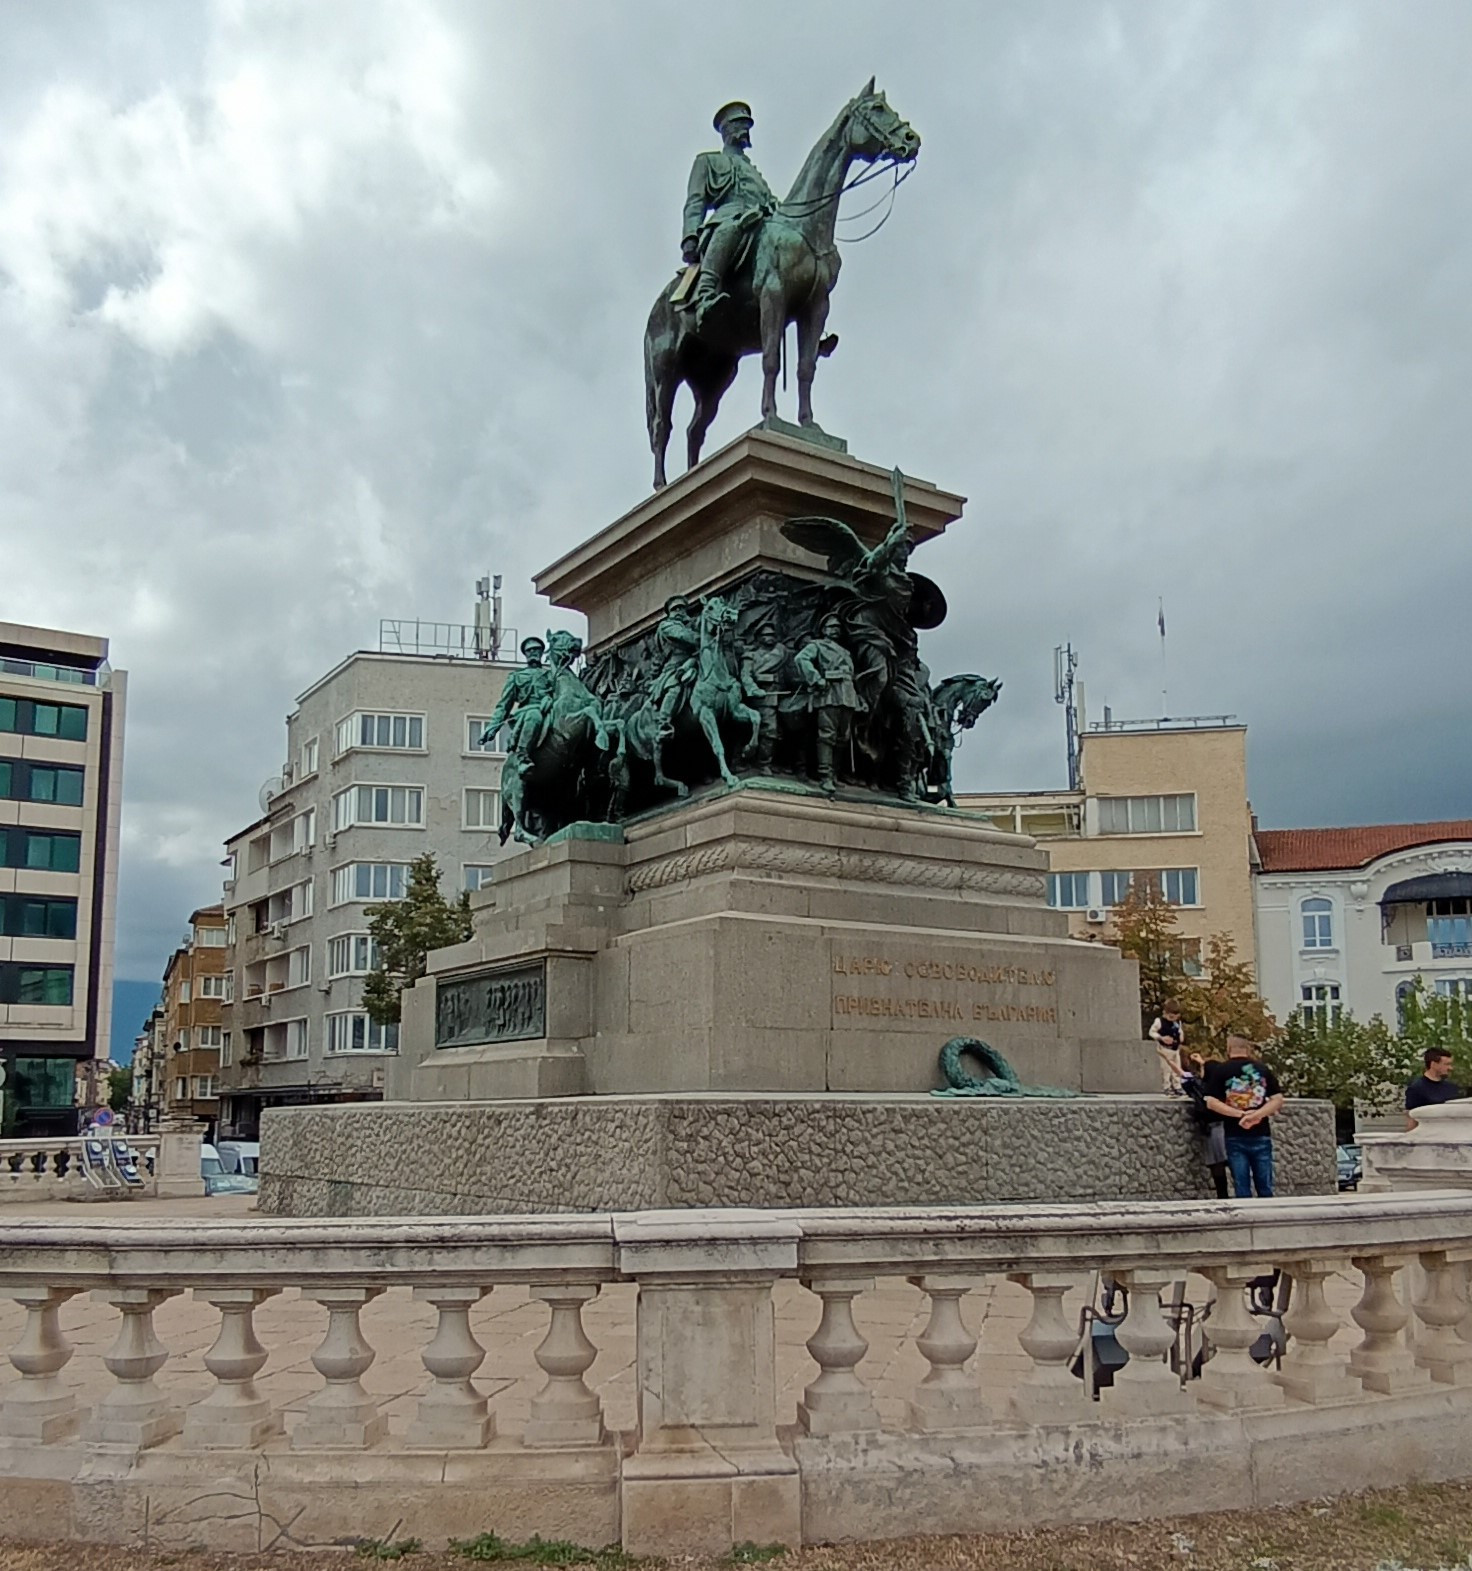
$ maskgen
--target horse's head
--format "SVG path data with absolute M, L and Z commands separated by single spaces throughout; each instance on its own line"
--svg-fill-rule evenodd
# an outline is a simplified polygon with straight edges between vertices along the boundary
M 998 699 L 1003 685 L 1000 680 L 969 673 L 951 677 L 942 683 L 936 694 L 937 699 L 955 727 L 964 730 L 972 729 L 979 719 Z
M 890 107 L 883 92 L 877 91 L 872 76 L 866 88 L 851 102 L 848 119 L 849 145 L 855 156 L 869 162 L 880 160 L 901 164 L 912 163 L 918 155 L 921 144 L 920 137 L 909 124 Z

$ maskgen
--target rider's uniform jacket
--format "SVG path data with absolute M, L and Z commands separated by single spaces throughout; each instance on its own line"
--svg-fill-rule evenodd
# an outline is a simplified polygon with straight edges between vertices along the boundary
M 697 238 L 702 228 L 737 218 L 752 210 L 771 210 L 777 200 L 759 171 L 749 158 L 722 150 L 698 153 L 692 167 L 684 211 L 683 241 Z

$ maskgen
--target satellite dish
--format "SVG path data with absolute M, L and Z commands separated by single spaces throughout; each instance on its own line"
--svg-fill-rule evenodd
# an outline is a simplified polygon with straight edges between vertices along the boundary
M 258 798 L 260 808 L 263 813 L 267 810 L 272 799 L 285 788 L 285 782 L 283 776 L 277 775 L 269 778 L 261 787 Z

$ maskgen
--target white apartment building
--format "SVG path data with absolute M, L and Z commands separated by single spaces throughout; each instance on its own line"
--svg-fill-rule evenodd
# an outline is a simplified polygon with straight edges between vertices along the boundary
M 479 739 L 513 665 L 485 658 L 359 651 L 305 690 L 287 721 L 287 765 L 262 790 L 262 815 L 227 842 L 225 893 L 229 954 L 218 1085 L 221 1135 L 254 1139 L 263 1107 L 381 1097 L 386 1057 L 397 1052 L 397 1027 L 377 1027 L 360 1007 L 363 979 L 377 961 L 367 929 L 366 906 L 401 896 L 409 862 L 426 851 L 436 854 L 446 895 L 487 884 L 504 852 L 499 841 L 501 754 L 483 749 Z
M 107 639 L 0 621 L 0 1069 L 0 1133 L 21 1136 L 76 1132 L 79 1083 L 95 1096 L 95 1085 L 78 1067 L 109 1055 L 126 674 L 109 668 Z
M 1333 828 L 1255 831 L 1258 977 L 1263 996 L 1281 1021 L 1295 1008 L 1329 1021 L 1346 1008 L 1363 1021 L 1377 1014 L 1394 1026 L 1398 996 L 1420 975 L 1433 990 L 1472 997 L 1472 820 Z

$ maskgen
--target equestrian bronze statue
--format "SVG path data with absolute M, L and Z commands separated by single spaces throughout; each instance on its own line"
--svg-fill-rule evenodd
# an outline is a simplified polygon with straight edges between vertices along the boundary
M 691 172 L 684 212 L 681 251 L 686 265 L 655 302 L 645 333 L 646 410 L 656 489 L 666 484 L 665 460 L 676 392 L 682 383 L 690 387 L 696 406 L 687 431 L 687 462 L 693 468 L 724 393 L 734 379 L 742 357 L 761 352 L 763 370 L 762 419 L 776 418 L 776 388 L 787 325 L 797 324 L 798 424 L 813 428 L 812 385 L 817 360 L 837 343 L 823 334 L 840 265 L 835 233 L 841 194 L 853 184 L 848 177 L 855 163 L 896 166 L 913 164 L 921 138 L 888 104 L 872 81 L 846 106 L 809 155 L 786 198 L 779 203 L 748 155 L 753 118 L 745 103 L 726 104 L 715 117 L 723 148 L 698 155 Z

